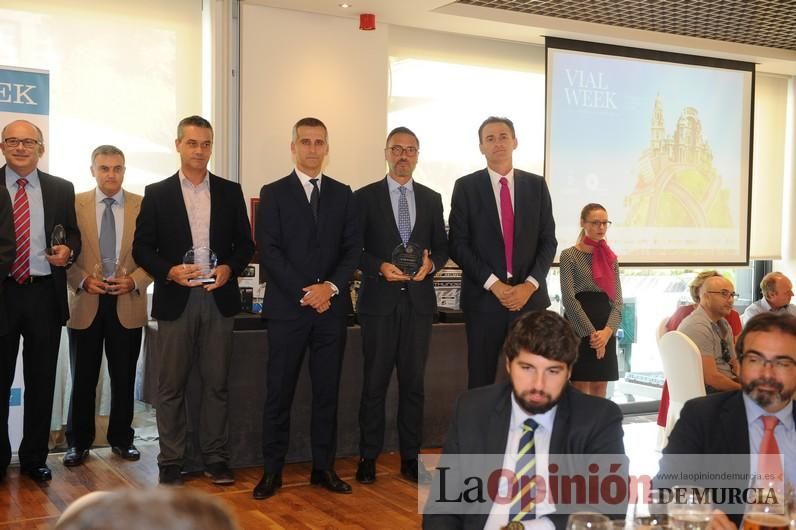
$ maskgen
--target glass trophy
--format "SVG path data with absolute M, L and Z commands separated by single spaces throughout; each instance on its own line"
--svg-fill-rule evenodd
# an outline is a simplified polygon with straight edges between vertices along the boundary
M 218 259 L 216 254 L 208 247 L 200 247 L 191 249 L 184 254 L 183 261 L 183 265 L 199 265 L 200 276 L 192 279 L 191 282 L 204 283 L 214 283 L 215 279 L 214 274 Z
M 400 244 L 393 249 L 391 262 L 405 274 L 409 276 L 414 276 L 419 270 L 423 262 L 423 249 L 418 245 L 410 241 L 406 245 Z
M 53 255 L 53 247 L 59 245 L 64 245 L 66 241 L 66 235 L 64 227 L 60 224 L 56 224 L 53 228 L 50 239 L 50 246 L 45 250 L 48 255 Z
M 94 266 L 93 277 L 98 280 L 102 281 L 109 286 L 107 294 L 117 294 L 113 292 L 114 282 L 115 279 L 127 276 L 127 271 L 125 267 L 121 266 L 117 260 L 112 258 L 106 258 Z

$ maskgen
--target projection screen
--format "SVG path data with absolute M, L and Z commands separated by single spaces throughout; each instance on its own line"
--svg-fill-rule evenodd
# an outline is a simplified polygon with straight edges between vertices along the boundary
M 585 204 L 595 202 L 604 205 L 613 224 L 606 237 L 624 265 L 711 265 L 738 266 L 748 263 L 754 65 L 750 63 L 550 38 L 546 42 L 546 105 L 545 176 L 551 191 L 559 251 L 572 245 L 578 236 L 580 211 Z

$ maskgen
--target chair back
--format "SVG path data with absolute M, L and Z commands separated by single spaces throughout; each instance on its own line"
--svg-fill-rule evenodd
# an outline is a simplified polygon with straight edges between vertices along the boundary
M 661 337 L 667 332 L 667 325 L 670 319 L 671 318 L 667 316 L 662 319 L 658 325 L 656 329 L 656 341 L 660 341 Z
M 690 338 L 681 332 L 677 331 L 671 331 L 666 333 L 659 339 L 658 344 L 665 376 L 668 386 L 670 400 L 666 425 L 667 438 L 677 420 L 681 409 L 687 400 L 706 395 L 705 390 L 701 354 L 698 348 Z

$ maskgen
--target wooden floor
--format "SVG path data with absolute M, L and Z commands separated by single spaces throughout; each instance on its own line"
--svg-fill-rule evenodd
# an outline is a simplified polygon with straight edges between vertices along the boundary
M 367 486 L 357 483 L 354 478 L 357 462 L 355 458 L 337 459 L 336 472 L 353 486 L 353 495 L 333 494 L 321 488 L 309 485 L 310 463 L 286 465 L 283 475 L 283 486 L 274 497 L 261 501 L 252 499 L 252 490 L 261 477 L 261 468 L 235 469 L 236 481 L 234 485 L 223 487 L 215 486 L 200 474 L 186 476 L 186 487 L 203 491 L 222 499 L 235 514 L 242 529 L 388 529 L 419 528 L 421 519 L 417 512 L 418 490 L 416 485 L 403 479 L 399 473 L 400 460 L 397 454 L 380 456 L 377 466 L 377 483 Z M 26 477 L 20 477 L 18 466 L 9 468 L 7 477 L 0 484 L 0 530 L 51 529 L 59 516 L 72 501 L 91 491 L 116 489 L 128 487 L 151 487 L 157 485 L 158 475 L 156 460 L 158 445 L 138 445 L 143 457 L 137 462 L 127 462 L 112 454 L 109 448 L 94 449 L 84 465 L 76 468 L 65 468 L 61 462 L 61 455 L 52 455 L 47 461 L 53 472 L 53 481 L 41 486 Z

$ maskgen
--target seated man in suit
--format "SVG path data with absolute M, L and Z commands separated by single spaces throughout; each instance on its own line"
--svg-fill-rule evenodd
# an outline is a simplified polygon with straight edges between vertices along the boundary
M 796 315 L 796 306 L 792 305 L 790 302 L 794 294 L 792 283 L 789 278 L 780 272 L 775 271 L 767 274 L 763 277 L 760 283 L 760 288 L 763 295 L 763 298 L 749 305 L 744 312 L 742 318 L 744 324 L 755 315 L 767 312 L 785 312 L 791 314 Z
M 87 457 L 95 436 L 95 392 L 104 350 L 107 359 L 111 385 L 111 408 L 107 437 L 114 453 L 127 460 L 138 460 L 141 454 L 133 444 L 134 432 L 132 428 L 136 366 L 142 338 L 142 329 L 147 320 L 147 302 L 146 289 L 153 279 L 132 259 L 132 241 L 142 197 L 122 189 L 125 170 L 125 157 L 121 150 L 111 145 L 101 145 L 92 152 L 90 170 L 97 183 L 97 188 L 76 195 L 75 207 L 83 251 L 67 273 L 70 298 L 70 318 L 69 322 L 71 365 L 73 381 L 69 420 L 66 431 L 69 448 L 63 459 L 65 467 L 80 466 Z
M 700 289 L 699 306 L 681 322 L 677 329 L 692 340 L 702 354 L 702 366 L 705 385 L 707 393 L 740 389 L 740 385 L 737 381 L 737 360 L 733 352 L 734 339 L 732 329 L 726 318 L 732 310 L 734 300 L 738 295 L 734 291 L 732 282 L 721 276 L 708 277 Z
M 765 460 L 758 457 L 768 453 L 784 456 L 784 480 L 791 483 L 796 482 L 796 410 L 793 405 L 793 396 L 796 391 L 796 317 L 789 314 L 766 313 L 752 318 L 746 325 L 738 341 L 736 349 L 740 362 L 740 376 L 741 390 L 720 393 L 690 400 L 683 407 L 679 419 L 669 437 L 661 463 L 661 473 L 672 474 L 682 467 L 683 455 L 744 455 L 737 461 L 754 475 L 762 470 Z M 744 508 L 736 506 L 728 516 L 734 524 L 740 525 Z M 730 459 L 726 458 L 721 461 L 727 466 Z M 700 471 L 711 472 L 717 469 L 705 469 Z M 749 485 L 745 480 L 743 486 Z
M 512 326 L 503 348 L 509 381 L 468 391 L 459 398 L 444 446 L 440 469 L 443 462 L 452 464 L 447 474 L 464 471 L 469 478 L 469 471 L 478 467 L 476 454 L 496 464 L 485 472 L 499 468 L 537 479 L 550 468 L 540 464 L 538 474 L 533 470 L 537 457 L 541 463 L 554 455 L 569 455 L 575 463 L 584 455 L 603 455 L 625 465 L 621 411 L 614 402 L 581 393 L 569 384 L 571 369 L 576 359 L 579 340 L 568 321 L 553 312 L 544 310 L 523 315 Z M 511 528 L 523 528 L 527 525 L 540 529 L 564 529 L 568 516 L 563 508 L 550 503 L 535 505 L 525 503 L 525 495 L 519 495 L 511 502 L 486 501 L 465 506 L 444 506 L 435 495 L 442 494 L 440 473 L 430 494 L 423 521 L 423 529 L 499 529 L 511 524 Z M 445 478 L 445 499 L 455 498 L 474 484 L 471 479 L 466 485 Z M 612 515 L 624 514 L 626 504 L 592 506 Z M 486 456 L 497 455 L 497 460 Z
M 418 161 L 419 141 L 411 129 L 399 126 L 388 134 L 384 155 L 390 169 L 386 177 L 357 191 L 355 195 L 364 233 L 364 246 L 360 264 L 363 273 L 357 305 L 358 317 L 362 332 L 364 365 L 363 385 L 359 414 L 361 459 L 356 476 L 359 483 L 368 484 L 376 481 L 375 462 L 383 447 L 385 426 L 385 402 L 393 367 L 397 369 L 399 392 L 398 423 L 402 475 L 414 483 L 429 478 L 418 466 L 417 457 L 422 440 L 425 368 L 430 343 L 433 318 L 437 306 L 432 274 L 444 266 L 448 258 L 441 194 L 413 180 L 413 172 Z M 423 258 L 418 269 L 411 277 L 392 262 L 393 251 L 400 245 L 408 245 L 406 249 L 419 249 L 413 255 Z

